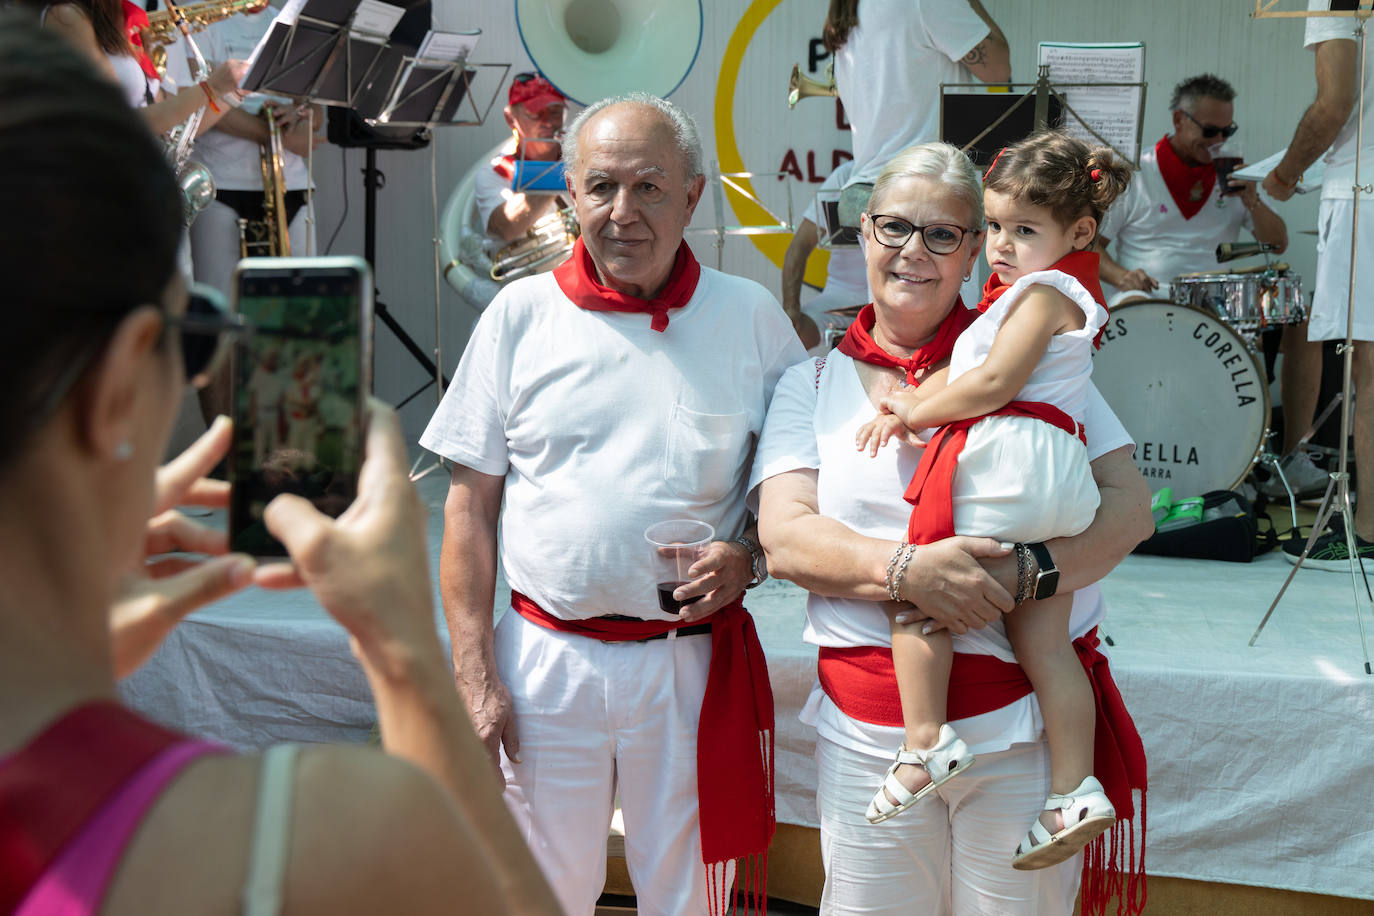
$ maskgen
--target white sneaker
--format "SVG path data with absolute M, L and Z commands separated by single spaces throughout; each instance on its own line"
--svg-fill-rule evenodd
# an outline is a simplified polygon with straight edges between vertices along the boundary
M 1329 480 L 1329 474 L 1316 466 L 1307 452 L 1300 450 L 1286 456 L 1280 460 L 1280 465 L 1289 485 L 1296 497 L 1301 498 L 1306 496 L 1319 494 L 1324 491 Z M 1286 497 L 1287 493 L 1282 482 L 1277 474 L 1272 474 L 1259 488 L 1261 492 L 1268 496 L 1277 498 Z

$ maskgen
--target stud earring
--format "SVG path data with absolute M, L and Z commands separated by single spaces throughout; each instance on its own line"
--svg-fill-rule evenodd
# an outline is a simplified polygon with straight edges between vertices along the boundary
M 113 459 L 120 462 L 128 461 L 133 455 L 133 446 L 128 440 L 124 440 L 115 445 L 112 455 Z
M 968 282 L 971 278 L 971 273 L 964 275 L 963 280 L 964 282 Z

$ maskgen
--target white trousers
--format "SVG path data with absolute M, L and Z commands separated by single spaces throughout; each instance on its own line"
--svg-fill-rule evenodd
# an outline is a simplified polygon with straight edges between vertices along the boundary
M 200 214 L 189 230 L 195 281 L 210 285 L 232 298 L 233 272 L 240 258 L 240 240 L 237 211 L 215 199 Z M 302 257 L 306 255 L 308 226 L 306 216 L 312 205 L 308 201 L 290 222 L 288 230 L 293 256 Z
M 1034 871 L 1016 871 L 1011 866 L 1012 854 L 1043 806 L 1050 790 L 1048 747 L 1044 742 L 978 756 L 973 766 L 900 815 L 877 825 L 868 824 L 863 813 L 891 763 L 819 738 L 816 754 L 819 772 L 817 803 L 826 876 L 821 914 L 876 914 L 936 916 L 1067 916 L 1073 911 L 1083 859 L 1080 854 L 1057 866 Z
M 507 804 L 568 916 L 591 916 L 605 883 L 607 838 L 617 789 L 624 818 L 626 859 L 640 914 L 670 916 L 707 913 L 707 896 L 698 825 L 696 739 L 711 647 L 710 635 L 665 638 L 639 643 L 614 643 L 546 630 L 508 610 L 495 628 L 497 669 L 513 700 L 521 763 L 502 756 Z

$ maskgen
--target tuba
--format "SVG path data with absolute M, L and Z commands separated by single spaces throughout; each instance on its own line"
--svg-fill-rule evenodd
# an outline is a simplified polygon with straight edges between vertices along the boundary
M 488 274 L 494 282 L 503 284 L 513 280 L 551 270 L 568 258 L 580 233 L 579 225 L 570 206 L 545 215 L 520 238 L 498 250 Z
M 258 256 L 277 257 L 291 255 L 288 220 L 286 213 L 283 171 L 283 148 L 281 131 L 271 106 L 264 104 L 259 116 L 265 120 L 269 139 L 268 144 L 259 148 L 263 195 L 264 218 L 259 222 L 239 218 L 240 246 L 241 257 Z

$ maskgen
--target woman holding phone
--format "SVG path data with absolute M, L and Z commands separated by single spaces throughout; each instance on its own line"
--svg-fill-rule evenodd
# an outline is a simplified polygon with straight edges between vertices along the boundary
M 0 29 L 0 259 L 9 283 L 7 333 L 0 342 L 5 397 L 0 412 L 0 724 L 0 912 L 140 914 L 207 912 L 377 913 L 480 912 L 557 913 L 557 905 L 516 832 L 456 694 L 436 635 L 419 499 L 406 478 L 405 452 L 394 413 L 374 406 L 358 500 L 336 521 L 296 498 L 282 497 L 267 510 L 267 526 L 286 544 L 294 563 L 256 567 L 244 556 L 146 561 L 148 554 L 223 554 L 225 540 L 170 511 L 178 503 L 224 504 L 224 490 L 200 478 L 227 449 L 230 428 L 221 420 L 184 458 L 158 469 L 186 380 L 203 374 L 212 355 L 216 315 L 187 311 L 187 290 L 175 267 L 180 196 L 155 140 L 116 89 L 60 40 L 30 24 L 6 20 Z M 248 755 L 166 731 L 118 705 L 115 681 L 152 652 L 181 615 L 252 580 L 265 587 L 307 586 L 349 633 L 376 700 L 384 750 L 316 746 Z

